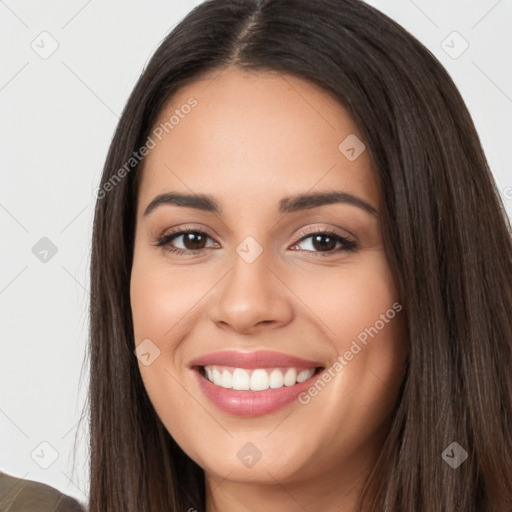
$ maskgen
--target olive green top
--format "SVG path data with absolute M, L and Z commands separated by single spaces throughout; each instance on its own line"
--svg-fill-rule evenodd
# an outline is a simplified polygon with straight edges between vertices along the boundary
M 17 478 L 0 472 L 0 512 L 84 512 L 83 507 L 74 499 L 64 494 L 52 487 L 39 482 Z

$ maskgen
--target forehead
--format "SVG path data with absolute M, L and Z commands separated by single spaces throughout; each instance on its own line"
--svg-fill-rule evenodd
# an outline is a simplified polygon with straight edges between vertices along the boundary
M 360 132 L 346 109 L 331 95 L 316 85 L 297 77 L 276 72 L 250 72 L 232 68 L 209 75 L 178 90 L 161 111 L 152 131 L 155 144 L 144 161 L 139 194 L 141 209 L 154 195 L 172 190 L 190 193 L 207 193 L 221 198 L 232 192 L 226 200 L 246 205 L 261 205 L 267 201 L 278 202 L 283 193 L 296 194 L 312 190 L 341 189 L 361 196 L 378 208 L 379 196 L 368 153 L 364 150 L 357 159 L 351 161 L 343 151 L 343 142 L 362 140 Z

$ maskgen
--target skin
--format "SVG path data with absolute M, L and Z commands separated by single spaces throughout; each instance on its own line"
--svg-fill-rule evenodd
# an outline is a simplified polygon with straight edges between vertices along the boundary
M 339 189 L 359 197 L 380 211 L 382 197 L 366 150 L 355 161 L 349 161 L 337 146 L 351 133 L 363 138 L 349 114 L 331 95 L 303 79 L 271 72 L 249 72 L 231 67 L 180 89 L 167 104 L 155 126 L 165 121 L 192 96 L 199 102 L 150 152 L 145 160 L 139 189 L 131 289 L 131 301 L 136 346 L 148 337 L 161 353 L 148 367 L 138 362 L 147 393 L 164 425 L 185 452 L 205 470 L 207 486 L 207 512 L 353 510 L 362 485 L 381 448 L 403 374 L 405 349 L 403 313 L 396 314 L 306 406 L 294 401 L 276 412 L 251 418 L 224 413 L 204 396 L 188 364 L 195 358 L 215 351 L 233 348 L 244 351 L 272 350 L 323 363 L 327 369 L 350 348 L 352 341 L 399 300 L 383 246 L 379 217 L 353 205 L 338 203 L 286 214 L 278 212 L 279 201 L 286 196 Z M 155 196 L 171 191 L 213 195 L 223 213 L 214 213 L 172 205 L 161 205 L 148 215 L 143 212 Z M 176 229 L 203 230 L 209 237 L 188 245 L 183 235 L 168 244 L 192 253 L 179 256 L 155 245 L 157 238 Z M 312 232 L 304 229 L 326 228 L 358 242 L 356 251 L 345 251 L 339 242 L 325 249 L 313 244 Z M 235 249 L 249 235 L 262 247 L 263 253 L 249 265 Z M 249 441 L 261 452 L 261 459 L 250 468 L 241 463 L 236 453 Z

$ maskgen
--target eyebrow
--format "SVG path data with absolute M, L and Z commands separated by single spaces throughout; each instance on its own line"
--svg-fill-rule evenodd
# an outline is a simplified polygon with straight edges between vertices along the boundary
M 331 191 L 327 192 L 310 194 L 302 194 L 283 198 L 279 204 L 279 213 L 292 213 L 298 211 L 310 209 L 326 205 L 338 203 L 347 204 L 357 207 L 375 216 L 379 215 L 377 210 L 370 204 L 362 199 L 352 194 L 341 191 Z M 183 207 L 193 208 L 214 213 L 222 213 L 222 210 L 218 204 L 212 196 L 203 194 L 185 194 L 174 192 L 169 192 L 157 196 L 149 203 L 144 212 L 144 216 L 148 215 L 158 207 L 162 205 L 173 205 Z

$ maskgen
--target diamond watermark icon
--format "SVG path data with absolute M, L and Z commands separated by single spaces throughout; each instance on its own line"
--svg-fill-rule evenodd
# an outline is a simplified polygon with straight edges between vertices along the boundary
M 441 43 L 441 48 L 453 59 L 457 59 L 469 48 L 469 44 L 459 32 L 453 30 Z
M 58 48 L 59 44 L 55 38 L 49 33 L 46 31 L 42 31 L 31 43 L 31 47 L 39 56 L 41 58 L 45 60 L 49 58 Z
M 442 456 L 443 460 L 447 463 L 454 469 L 460 466 L 467 458 L 468 454 L 457 442 L 453 442 L 443 451 Z
M 148 366 L 152 364 L 160 355 L 160 350 L 156 344 L 149 339 L 144 339 L 137 347 L 134 352 L 138 359 L 144 366 Z
M 42 237 L 32 248 L 32 252 L 42 263 L 46 263 L 50 261 L 57 252 L 58 250 L 57 246 L 47 237 Z
M 240 256 L 247 263 L 251 263 L 255 261 L 259 257 L 263 251 L 263 249 L 259 243 L 252 237 L 248 236 L 237 246 L 236 251 Z
M 239 459 L 246 467 L 251 468 L 262 458 L 262 453 L 252 442 L 248 442 L 237 452 L 237 456 Z
M 47 469 L 56 461 L 59 456 L 59 454 L 55 448 L 51 444 L 46 441 L 43 441 L 32 451 L 31 456 L 35 463 L 43 469 Z
M 355 161 L 365 150 L 365 144 L 354 134 L 350 134 L 339 144 L 338 148 L 341 153 L 350 161 Z

